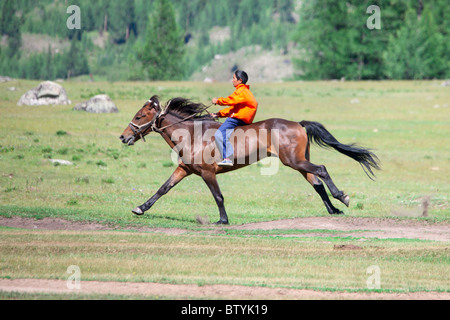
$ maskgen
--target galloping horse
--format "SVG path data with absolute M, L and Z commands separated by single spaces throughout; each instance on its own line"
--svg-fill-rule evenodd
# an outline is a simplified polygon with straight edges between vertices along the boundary
M 151 208 L 158 199 L 164 195 L 188 175 L 195 174 L 201 176 L 211 191 L 219 209 L 220 219 L 216 224 L 229 224 L 228 218 L 224 205 L 224 200 L 215 175 L 239 169 L 269 156 L 278 157 L 283 164 L 300 172 L 313 187 L 321 198 L 329 214 L 342 214 L 343 212 L 333 206 L 321 181 L 325 183 L 334 198 L 340 201 L 348 207 L 349 203 L 349 196 L 335 186 L 324 165 L 316 165 L 310 162 L 310 143 L 315 143 L 322 148 L 331 148 L 359 162 L 364 171 L 369 177 L 374 176 L 372 169 L 380 169 L 378 157 L 368 149 L 360 147 L 354 144 L 346 145 L 339 142 L 318 122 L 307 121 L 295 122 L 282 119 L 271 119 L 236 128 L 236 132 L 239 128 L 246 138 L 238 144 L 235 140 L 235 132 L 229 140 L 234 143 L 234 159 L 235 165 L 231 167 L 221 167 L 217 165 L 217 159 L 221 159 L 214 140 L 214 133 L 221 125 L 208 114 L 202 114 L 208 107 L 199 103 L 195 103 L 183 98 L 170 99 L 163 109 L 157 96 L 152 96 L 136 114 L 120 137 L 121 141 L 125 144 L 132 145 L 153 131 L 159 133 L 171 148 L 177 152 L 179 157 L 178 166 L 171 176 L 150 199 L 140 206 L 131 211 L 137 215 L 142 215 Z M 208 138 L 198 137 L 207 131 L 213 131 Z M 256 134 L 246 134 L 251 132 Z

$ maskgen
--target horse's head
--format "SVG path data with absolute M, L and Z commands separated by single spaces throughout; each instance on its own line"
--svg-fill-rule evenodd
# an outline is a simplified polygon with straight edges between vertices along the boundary
M 144 136 L 148 134 L 154 130 L 152 128 L 161 113 L 162 110 L 160 106 L 159 100 L 157 96 L 152 96 L 136 114 L 132 120 L 126 128 L 120 137 L 121 141 L 125 144 L 132 145 L 140 139 L 145 140 Z

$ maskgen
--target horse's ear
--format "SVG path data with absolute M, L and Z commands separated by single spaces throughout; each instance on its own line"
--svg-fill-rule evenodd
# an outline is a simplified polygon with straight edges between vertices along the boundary
M 150 109 L 151 108 L 153 107 L 160 108 L 159 100 L 157 96 L 152 96 L 148 101 Z

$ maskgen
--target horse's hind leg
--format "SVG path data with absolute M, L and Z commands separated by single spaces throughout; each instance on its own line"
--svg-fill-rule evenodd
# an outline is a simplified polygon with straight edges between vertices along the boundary
M 349 197 L 342 191 L 337 188 L 326 170 L 325 166 L 321 165 L 317 165 L 313 164 L 306 159 L 302 160 L 295 159 L 286 159 L 280 158 L 281 161 L 286 165 L 300 172 L 304 175 L 307 174 L 311 174 L 323 180 L 329 189 L 333 197 L 343 203 L 348 207 L 349 203 Z M 318 179 L 314 180 L 308 180 L 319 194 L 327 207 L 328 211 L 331 213 L 339 213 L 337 212 L 331 212 L 328 208 L 330 203 L 323 186 Z M 331 205 L 330 209 L 333 210 L 332 207 Z M 336 209 L 335 211 L 340 211 Z
M 328 187 L 331 193 L 334 198 L 340 201 L 348 207 L 349 205 L 349 199 L 348 195 L 345 195 L 343 191 L 339 190 L 335 185 L 328 173 L 324 165 L 315 165 L 306 160 L 304 160 L 299 162 L 298 167 L 299 165 L 299 170 L 315 175 L 323 180 Z
M 300 172 L 308 181 L 312 185 L 323 201 L 327 209 L 330 214 L 338 214 L 342 212 L 333 206 L 320 179 L 326 184 L 334 198 L 342 202 L 348 207 L 350 198 L 337 188 L 323 165 L 316 165 L 310 162 L 310 145 L 303 129 L 296 131 L 290 132 L 290 135 L 284 135 L 284 139 L 282 142 L 284 147 L 279 149 L 282 151 L 279 155 L 280 160 L 283 164 L 292 168 Z
M 321 198 L 329 214 L 340 214 L 344 213 L 340 210 L 334 207 L 329 198 L 324 186 L 320 180 L 314 175 L 310 173 L 302 172 L 301 172 L 305 179 L 310 183 Z

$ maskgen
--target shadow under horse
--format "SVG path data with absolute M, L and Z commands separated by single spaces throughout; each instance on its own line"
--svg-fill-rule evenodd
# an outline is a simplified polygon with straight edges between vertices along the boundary
M 202 114 L 208 107 L 199 103 L 195 103 L 183 98 L 176 98 L 169 100 L 164 108 L 160 104 L 159 98 L 153 95 L 135 115 L 120 137 L 121 141 L 125 144 L 132 145 L 141 139 L 145 141 L 145 136 L 152 132 L 159 133 L 166 142 L 179 156 L 178 166 L 170 177 L 150 199 L 131 211 L 140 216 L 150 209 L 160 197 L 164 195 L 186 177 L 192 174 L 200 175 L 211 191 L 219 209 L 220 219 L 216 224 L 228 224 L 229 220 L 224 205 L 224 199 L 215 175 L 236 170 L 256 162 L 266 157 L 278 157 L 283 164 L 301 173 L 320 196 L 329 214 L 342 214 L 342 211 L 333 206 L 329 198 L 322 181 L 326 184 L 332 196 L 348 207 L 349 203 L 349 196 L 337 188 L 327 171 L 324 165 L 317 165 L 310 162 L 310 144 L 314 143 L 321 147 L 333 149 L 353 159 L 359 163 L 369 178 L 375 177 L 372 169 L 380 170 L 379 161 L 376 155 L 368 149 L 353 144 L 347 145 L 341 143 L 328 132 L 323 125 L 317 122 L 307 121 L 295 122 L 282 119 L 270 119 L 235 128 L 235 133 L 239 129 L 244 138 L 240 139 L 233 134 L 231 140 L 234 146 L 234 165 L 230 167 L 221 167 L 216 164 L 222 160 L 215 143 L 214 134 L 221 124 L 215 120 L 208 114 Z

